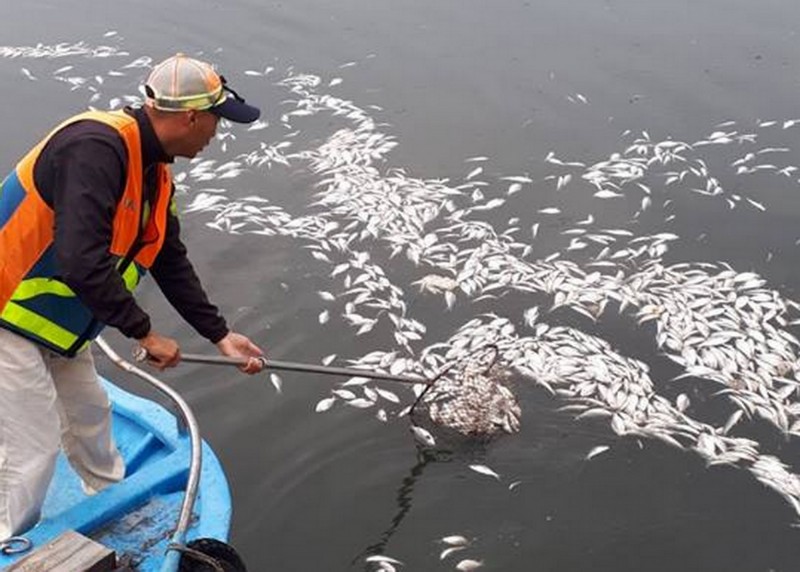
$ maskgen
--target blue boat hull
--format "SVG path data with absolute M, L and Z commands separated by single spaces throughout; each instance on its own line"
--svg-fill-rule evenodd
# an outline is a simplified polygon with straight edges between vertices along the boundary
M 103 380 L 113 406 L 113 429 L 117 445 L 126 463 L 126 479 L 91 497 L 83 493 L 79 480 L 62 454 L 58 459 L 55 476 L 48 492 L 40 523 L 23 535 L 33 543 L 34 549 L 42 546 L 66 530 L 75 530 L 115 550 L 119 558 L 126 557 L 136 569 L 145 572 L 160 570 L 167 545 L 176 525 L 189 472 L 190 442 L 188 433 L 179 431 L 176 417 L 154 402 L 127 393 L 107 380 Z M 223 541 L 227 540 L 231 516 L 231 499 L 227 480 L 217 457 L 204 441 L 201 448 L 203 461 L 198 494 L 186 541 L 198 538 L 213 538 Z M 0 554 L 0 568 L 4 568 L 25 554 L 16 558 Z

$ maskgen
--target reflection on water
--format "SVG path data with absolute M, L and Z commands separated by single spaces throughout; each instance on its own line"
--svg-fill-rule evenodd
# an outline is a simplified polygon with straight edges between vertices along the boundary
M 420 450 L 417 457 L 417 461 L 402 480 L 401 484 L 397 490 L 395 500 L 397 507 L 397 512 L 391 519 L 390 525 L 380 535 L 377 541 L 369 545 L 353 559 L 352 564 L 356 565 L 363 562 L 370 556 L 387 554 L 387 547 L 392 537 L 400 526 L 405 516 L 412 509 L 414 487 L 416 482 L 422 477 L 425 468 L 429 463 L 447 461 L 450 454 L 446 452 L 427 450 Z M 367 565 L 364 570 L 372 570 L 372 566 Z

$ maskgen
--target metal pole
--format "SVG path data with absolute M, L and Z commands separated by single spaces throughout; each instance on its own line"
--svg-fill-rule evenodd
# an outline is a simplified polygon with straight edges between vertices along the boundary
M 417 377 L 396 375 L 354 368 L 325 366 L 275 360 L 264 358 L 258 358 L 266 369 L 303 372 L 342 376 L 351 376 L 413 384 L 430 384 L 429 380 Z M 217 365 L 224 365 L 241 366 L 246 364 L 250 358 L 242 358 L 193 354 L 181 354 L 181 361 Z

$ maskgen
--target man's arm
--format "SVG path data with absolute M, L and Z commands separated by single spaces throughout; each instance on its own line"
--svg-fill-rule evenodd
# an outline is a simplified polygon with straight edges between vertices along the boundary
M 180 238 L 180 224 L 176 215 L 169 213 L 165 241 L 151 269 L 153 277 L 169 302 L 188 323 L 203 337 L 216 344 L 228 334 L 229 330 L 217 307 L 210 302 L 188 257 L 186 248 Z
M 262 350 L 254 344 L 245 336 L 229 330 L 217 307 L 210 302 L 192 265 L 188 258 L 186 248 L 180 238 L 180 225 L 177 217 L 171 212 L 168 216 L 167 232 L 163 246 L 151 270 L 154 278 L 167 299 L 185 320 L 201 335 L 216 345 L 221 353 L 230 356 L 255 358 L 263 355 Z M 240 369 L 246 373 L 258 373 L 263 367 L 263 362 L 256 360 L 251 361 Z

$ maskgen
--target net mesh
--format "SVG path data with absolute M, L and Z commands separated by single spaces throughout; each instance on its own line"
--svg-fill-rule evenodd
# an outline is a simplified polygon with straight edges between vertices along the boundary
M 514 394 L 509 387 L 510 374 L 497 366 L 498 349 L 494 345 L 478 352 L 437 376 L 419 396 L 412 408 L 412 414 L 426 414 L 433 424 L 452 429 L 465 436 L 492 436 L 503 433 L 516 433 L 520 428 L 521 409 Z

